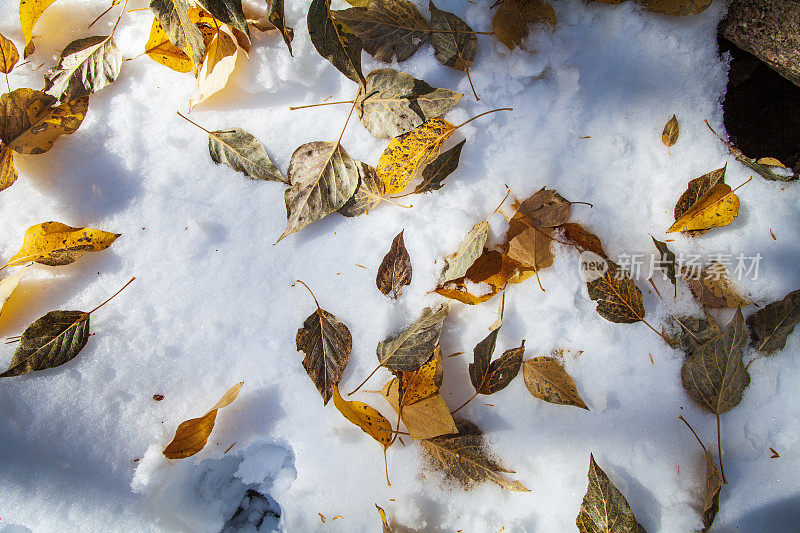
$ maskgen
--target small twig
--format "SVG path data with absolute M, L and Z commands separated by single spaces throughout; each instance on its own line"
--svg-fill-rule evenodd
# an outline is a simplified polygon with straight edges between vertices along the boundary
M 122 288 L 120 288 L 117 292 L 90 311 L 85 314 L 90 315 L 97 310 L 105 305 L 109 302 L 119 294 L 129 285 L 136 279 L 134 275 Z
M 456 413 L 468 404 L 475 398 L 476 398 L 478 394 L 477 390 L 475 393 L 460 406 L 458 408 L 451 412 L 451 415 L 454 415 Z
M 313 104 L 298 106 L 289 106 L 289 110 L 293 111 L 296 110 L 316 107 L 323 106 L 335 105 L 344 104 L 353 104 L 356 100 L 347 101 L 327 102 Z

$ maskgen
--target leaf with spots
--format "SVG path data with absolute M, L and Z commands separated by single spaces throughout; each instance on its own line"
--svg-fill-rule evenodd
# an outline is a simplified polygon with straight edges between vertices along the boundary
M 437 346 L 428 361 L 423 364 L 419 369 L 411 371 L 401 371 L 396 373 L 399 385 L 401 399 L 400 404 L 404 407 L 408 406 L 426 399 L 438 393 L 443 381 L 442 355 L 440 346 Z
M 324 405 L 331 399 L 334 390 L 340 381 L 350 356 L 352 348 L 352 337 L 347 327 L 334 315 L 319 307 L 316 297 L 309 290 L 317 308 L 306 320 L 296 334 L 296 344 L 297 350 L 306 353 L 302 363 L 309 376 L 322 396 Z M 304 282 L 299 282 L 308 288 Z
M 704 266 L 699 273 L 685 266 L 681 271 L 681 275 L 687 282 L 692 293 L 704 307 L 715 309 L 733 308 L 747 305 L 751 303 L 740 295 L 732 283 L 723 264 L 713 260 L 709 265 Z
M 521 482 L 508 479 L 503 473 L 515 473 L 507 469 L 493 457 L 490 451 L 486 449 L 482 431 L 471 422 L 461 419 L 455 419 L 457 433 L 444 435 L 422 441 L 424 455 L 430 465 L 443 472 L 447 480 L 467 490 L 471 489 L 475 484 L 488 481 L 496 484 L 506 490 L 524 492 L 530 492 Z
M 245 38 L 245 49 L 249 44 L 250 35 L 246 19 L 244 14 L 241 0 L 196 0 L 198 4 L 216 20 L 228 26 Z
M 431 36 L 431 43 L 434 49 L 434 54 L 437 60 L 444 65 L 455 70 L 466 72 L 469 79 L 469 70 L 477 54 L 477 38 L 475 33 L 467 23 L 453 13 L 439 10 L 431 0 L 429 4 L 431 15 L 430 27 L 432 31 Z
M 587 282 L 588 293 L 591 299 L 597 301 L 596 311 L 605 319 L 616 323 L 633 323 L 644 320 L 645 312 L 642 294 L 640 290 L 627 272 L 612 261 L 608 261 L 608 269 L 601 278 Z
M 366 89 L 357 97 L 356 110 L 364 127 L 377 137 L 390 138 L 404 134 L 423 124 L 427 120 L 444 114 L 457 104 L 463 95 L 447 89 L 432 87 L 422 80 L 417 79 L 405 73 L 386 68 L 372 71 L 366 78 Z
M 17 152 L 27 154 L 40 154 L 48 151 L 59 136 L 71 134 L 77 130 L 83 120 L 88 108 L 88 97 L 54 106 L 57 101 L 54 97 L 43 92 L 25 88 L 22 88 L 0 95 L 0 111 L 3 115 L 0 125 L 0 139 L 4 145 L 3 150 L 11 149 Z
M 173 44 L 157 18 L 154 18 L 151 28 L 150 34 L 144 48 L 145 54 L 155 61 L 171 69 L 181 73 L 190 72 L 195 69 L 195 64 L 182 50 Z
M 367 214 L 384 200 L 384 194 L 385 188 L 383 183 L 378 177 L 374 167 L 362 162 L 358 161 L 356 163 L 359 178 L 357 188 L 355 192 L 342 207 L 338 209 L 339 214 L 349 217 L 353 217 Z
M 605 473 L 596 463 L 591 453 L 588 475 L 589 483 L 576 520 L 576 524 L 580 533 L 639 533 L 640 527 L 635 516 L 623 494 L 613 484 Z
M 383 259 L 377 273 L 376 284 L 381 293 L 389 296 L 394 299 L 398 298 L 402 291 L 402 287 L 410 284 L 412 276 L 412 267 L 410 257 L 404 245 L 403 232 L 402 230 L 393 240 L 389 251 Z
M 671 147 L 677 142 L 679 135 L 679 124 L 676 115 L 673 115 L 671 119 L 667 122 L 663 130 L 662 135 L 662 140 L 663 144 L 667 147 Z
M 358 36 L 367 52 L 380 61 L 390 63 L 395 57 L 398 62 L 406 61 L 424 44 L 430 31 L 427 23 L 413 3 L 407 0 L 371 0 L 365 7 L 352 7 L 345 10 L 333 11 L 334 17 L 344 23 Z
M 574 381 L 559 362 L 554 357 L 537 357 L 523 362 L 523 375 L 526 386 L 533 396 L 553 404 L 570 405 L 589 410 L 585 403 L 578 394 Z
M 171 43 L 183 52 L 192 62 L 192 68 L 197 72 L 201 65 L 206 54 L 206 47 L 202 33 L 195 23 L 197 22 L 190 14 L 190 9 L 185 0 L 151 0 L 149 5 L 162 29 Z
M 348 401 L 343 399 L 339 391 L 338 387 L 334 385 L 332 391 L 332 397 L 335 406 L 345 418 L 357 426 L 374 439 L 386 449 L 392 444 L 392 427 L 390 422 L 374 408 L 365 403 L 357 401 Z
M 362 73 L 361 60 L 362 43 L 359 38 L 341 21 L 334 18 L 329 8 L 330 0 L 312 0 L 307 15 L 307 25 L 310 38 L 319 54 L 333 64 L 341 73 L 364 88 L 366 81 Z
M 113 36 L 95 36 L 78 39 L 72 42 L 62 51 L 59 63 L 45 73 L 45 85 L 44 92 L 53 96 L 60 102 L 71 102 L 89 96 L 115 81 L 119 75 L 122 63 L 122 53 L 114 43 Z
M 69 264 L 75 261 L 87 252 L 95 252 L 105 250 L 121 235 L 91 228 L 71 227 L 61 223 L 52 221 L 33 225 L 25 231 L 22 248 L 5 265 L 14 266 L 30 262 L 35 262 L 50 266 L 60 266 Z
M 43 13 L 55 0 L 20 0 L 19 11 L 22 32 L 25 40 L 25 49 L 24 53 L 25 57 L 29 56 L 35 50 L 32 42 L 33 34 L 33 30 L 37 22 Z
M 746 323 L 751 333 L 753 346 L 758 350 L 769 355 L 784 348 L 788 337 L 793 331 L 795 326 L 800 320 L 800 289 L 790 293 L 780 301 L 772 302 L 747 318 Z
M 268 0 L 268 19 L 281 34 L 284 41 L 291 55 L 293 55 L 291 43 L 292 43 L 294 36 L 294 29 L 286 26 L 285 17 L 284 0 Z
M 19 54 L 17 49 L 13 42 L 0 34 L 0 72 L 7 74 L 10 73 L 19 60 Z
M 244 382 L 240 382 L 230 388 L 210 410 L 203 416 L 182 422 L 178 427 L 172 440 L 163 451 L 163 455 L 170 459 L 182 459 L 196 454 L 203 449 L 214 427 L 218 410 L 228 406 L 237 398 Z
M 493 32 L 497 39 L 509 48 L 513 49 L 521 45 L 523 41 L 528 35 L 528 24 L 548 25 L 551 29 L 555 27 L 557 21 L 555 12 L 550 4 L 542 0 L 503 0 L 492 20 Z

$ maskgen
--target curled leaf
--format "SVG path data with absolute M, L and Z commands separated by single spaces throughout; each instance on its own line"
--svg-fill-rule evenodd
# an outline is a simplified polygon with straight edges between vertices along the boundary
M 392 533 L 392 529 L 389 525 L 386 515 L 385 511 L 381 507 L 376 504 L 377 509 L 381 518 L 382 524 L 382 533 Z
M 454 299 L 470 305 L 474 305 L 488 300 L 504 289 L 507 283 L 520 283 L 534 274 L 534 270 L 512 259 L 499 251 L 489 250 L 484 250 L 483 254 L 475 260 L 463 277 L 455 279 L 445 283 L 436 289 L 437 293 L 448 298 Z M 471 293 L 469 283 L 476 284 L 488 284 L 488 291 L 478 295 Z
M 677 284 L 676 273 L 675 254 L 671 251 L 666 243 L 658 240 L 651 236 L 654 243 L 660 254 L 660 267 L 665 268 L 665 272 L 668 278 L 672 283 L 675 288 Z
M 2 315 L 2 308 L 8 300 L 13 292 L 17 287 L 22 277 L 30 266 L 30 264 L 14 274 L 0 280 L 0 315 Z
M 71 102 L 93 94 L 116 80 L 119 75 L 122 63 L 122 54 L 115 44 L 112 35 L 107 36 L 96 36 L 78 39 L 72 42 L 62 51 L 59 63 L 45 73 L 45 87 L 44 92 L 53 96 L 60 102 Z
M 292 28 L 286 26 L 285 17 L 284 0 L 268 0 L 268 19 L 279 31 L 291 55 L 293 55 L 291 43 L 294 37 L 294 32 Z
M 525 383 L 528 389 L 533 396 L 553 404 L 570 405 L 589 410 L 585 403 L 578 394 L 574 381 L 559 362 L 554 357 L 537 357 L 524 362 L 523 367 L 523 374 Z
M 401 231 L 393 240 L 389 251 L 383 259 L 377 273 L 376 282 L 378 288 L 380 292 L 395 299 L 399 297 L 402 291 L 402 286 L 410 284 L 412 275 L 412 269 L 410 257 L 405 247 L 403 237 L 403 231 Z
M 19 252 L 8 261 L 7 266 L 13 266 L 23 264 L 31 261 L 50 266 L 59 266 L 69 264 L 75 261 L 85 253 L 100 251 L 109 247 L 120 235 L 95 229 L 71 227 L 58 222 L 46 222 L 29 227 L 25 232 L 23 244 Z
M 213 30 L 211 39 L 207 45 L 205 57 L 198 73 L 198 85 L 190 100 L 190 107 L 193 108 L 205 101 L 225 87 L 236 65 L 240 49 L 234 37 L 223 27 Z
M 203 449 L 213 429 L 218 410 L 230 405 L 237 397 L 244 382 L 240 382 L 230 388 L 211 409 L 201 417 L 188 420 L 181 423 L 176 430 L 175 435 L 171 441 L 162 452 L 168 459 L 181 459 L 194 455 Z
M 746 322 L 752 336 L 752 345 L 761 352 L 769 354 L 784 348 L 788 337 L 793 331 L 795 326 L 800 320 L 800 289 L 790 293 L 781 300 L 771 303 L 747 318 Z

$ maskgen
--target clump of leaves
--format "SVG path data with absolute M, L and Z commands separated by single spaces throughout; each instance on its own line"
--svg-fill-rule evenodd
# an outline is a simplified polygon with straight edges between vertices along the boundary
M 751 333 L 752 345 L 762 353 L 771 354 L 784 348 L 788 337 L 793 331 L 795 326 L 800 320 L 800 289 L 787 294 L 782 300 L 771 303 L 747 318 L 746 323 Z
M 186 420 L 179 425 L 172 440 L 162 452 L 169 459 L 182 459 L 196 454 L 204 448 L 215 424 L 218 410 L 228 406 L 237 398 L 244 382 L 239 382 L 230 388 L 210 410 L 202 417 Z
M 403 231 L 401 231 L 393 240 L 389 251 L 383 259 L 377 273 L 376 282 L 377 286 L 381 293 L 388 295 L 394 299 L 398 298 L 402 291 L 402 287 L 410 284 L 412 275 L 412 267 L 410 257 L 405 247 L 403 237 Z
M 19 344 L 6 371 L 2 373 L 0 377 L 11 377 L 56 367 L 64 364 L 75 358 L 87 343 L 90 331 L 90 316 L 114 298 L 136 278 L 132 278 L 116 293 L 90 311 L 51 311 L 38 319 L 25 329 L 19 340 Z
M 608 532 L 613 533 L 636 533 L 641 530 L 633 512 L 624 496 L 614 485 L 605 473 L 596 463 L 591 453 L 588 475 L 589 482 L 586 494 L 583 499 L 579 513 L 576 519 L 576 524 L 580 533 Z
M 507 469 L 493 457 L 484 445 L 482 431 L 473 423 L 463 419 L 456 419 L 457 434 L 444 435 L 422 441 L 425 456 L 431 466 L 443 472 L 447 480 L 468 490 L 478 483 L 489 481 L 494 483 L 506 490 L 525 492 L 530 492 L 521 482 L 509 479 L 501 474 L 514 472 Z

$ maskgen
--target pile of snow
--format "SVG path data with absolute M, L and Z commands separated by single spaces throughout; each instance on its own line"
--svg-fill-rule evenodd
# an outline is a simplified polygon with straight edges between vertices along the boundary
M 547 185 L 571 200 L 591 202 L 595 207 L 573 206 L 573 217 L 601 236 L 611 255 L 654 252 L 649 232 L 663 241 L 675 203 L 689 180 L 729 162 L 727 182 L 735 186 L 750 177 L 702 122 L 721 130 L 727 64 L 717 53 L 716 28 L 726 4 L 718 1 L 699 17 L 671 18 L 646 13 L 632 3 L 613 6 L 581 0 L 554 1 L 559 23 L 554 33 L 533 32 L 525 50 L 510 51 L 490 37 L 479 37 L 479 53 L 470 75 L 482 100 L 474 101 L 466 77 L 439 64 L 428 46 L 396 68 L 466 95 L 447 117 L 453 124 L 495 107 L 515 108 L 468 124 L 452 140 L 467 139 L 459 168 L 436 193 L 408 198 L 413 210 L 383 204 L 368 215 L 349 220 L 334 214 L 273 246 L 286 225 L 282 185 L 253 181 L 210 161 L 204 133 L 174 114 L 186 110 L 194 79 L 140 57 L 125 62 L 119 80 L 93 97 L 85 123 L 44 155 L 15 157 L 22 178 L 0 196 L 0 255 L 6 259 L 16 252 L 26 227 L 47 219 L 123 233 L 112 248 L 60 268 L 34 266 L 0 319 L 0 335 L 12 335 L 51 309 L 90 309 L 135 275 L 138 281 L 92 318 L 94 336 L 79 357 L 64 366 L 0 382 L 0 531 L 219 531 L 224 525 L 292 531 L 375 531 L 380 527 L 375 502 L 399 525 L 419 531 L 571 531 L 586 487 L 590 451 L 626 497 L 647 531 L 682 532 L 699 529 L 705 469 L 697 443 L 677 418 L 682 413 L 713 448 L 716 421 L 689 400 L 679 382 L 682 356 L 642 324 L 615 325 L 598 316 L 578 275 L 576 251 L 558 244 L 555 264 L 541 273 L 542 293 L 534 280 L 508 288 L 498 353 L 526 339 L 526 359 L 564 347 L 584 353 L 565 362 L 591 412 L 532 399 L 520 377 L 491 399 L 479 398 L 460 412 L 486 432 L 488 445 L 532 492 L 510 494 L 488 484 L 467 492 L 445 486 L 436 471 L 424 471 L 416 442 L 389 450 L 390 487 L 385 484 L 380 446 L 321 400 L 295 349 L 295 333 L 314 306 L 305 289 L 290 286 L 299 277 L 313 288 L 321 305 L 342 320 L 353 334 L 353 352 L 341 386 L 349 391 L 374 368 L 375 346 L 439 300 L 433 289 L 443 262 L 474 223 L 490 214 L 509 186 L 520 199 Z M 284 173 L 294 148 L 306 142 L 337 139 L 349 106 L 289 111 L 288 106 L 352 98 L 356 87 L 316 53 L 304 25 L 308 0 L 286 0 L 286 20 L 296 28 L 292 58 L 277 33 L 255 34 L 250 61 L 240 65 L 228 88 L 190 115 L 211 130 L 238 126 L 259 137 Z M 800 456 L 800 335 L 794 334 L 780 354 L 751 364 L 752 382 L 741 405 L 722 417 L 727 479 L 716 524 L 719 531 L 789 528 L 788 509 L 798 507 Z M 678 253 L 762 255 L 759 277 L 738 283 L 758 303 L 773 301 L 800 287 L 798 188 L 757 178 L 739 192 L 743 210 L 734 223 L 695 240 L 680 236 L 670 245 Z M 86 25 L 109 4 L 106 0 L 61 0 L 50 7 L 36 27 L 38 52 L 9 78 L 13 87 L 42 87 L 42 74 L 68 42 L 87 33 Z M 476 307 L 455 303 L 442 337 L 443 353 L 467 352 L 445 360 L 444 398 L 452 408 L 471 395 L 466 362 L 496 316 L 499 297 Z M 221 411 L 207 447 L 193 458 L 173 462 L 160 455 L 179 422 L 203 414 L 229 386 L 246 380 L 238 401 Z M 375 272 L 392 239 L 403 228 L 414 280 L 396 303 L 375 290 Z M 148 10 L 129 13 L 114 37 L 127 58 L 140 55 L 153 17 Z M 354 159 L 375 163 L 386 144 L 352 120 L 342 142 Z M 664 305 L 640 278 L 652 324 L 672 313 L 699 312 L 686 289 Z M 440 0 L 439 7 L 460 14 L 477 31 L 491 27 L 486 3 Z M 21 45 L 16 2 L 0 5 L 0 32 Z M 674 112 L 681 122 L 681 138 L 669 151 L 660 142 L 661 129 Z M 391 408 L 374 393 L 356 395 L 390 416 Z M 107 32 L 115 16 L 109 13 L 92 31 Z M 379 388 L 389 375 L 383 370 L 365 388 Z M 364 54 L 365 73 L 381 65 Z M 130 0 L 129 9 L 147 7 L 145 0 Z M 2 352 L 2 364 L 11 359 L 12 345 Z

